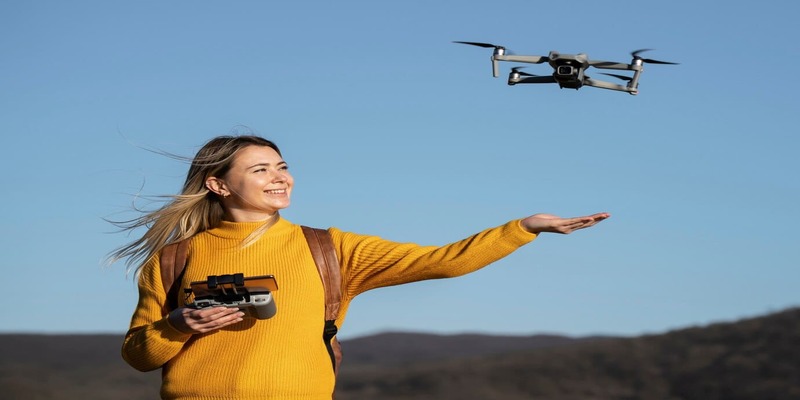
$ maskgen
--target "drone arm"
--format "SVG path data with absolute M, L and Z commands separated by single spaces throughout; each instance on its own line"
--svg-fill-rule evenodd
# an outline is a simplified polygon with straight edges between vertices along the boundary
M 495 78 L 499 76 L 499 61 L 506 61 L 528 63 L 535 63 L 533 64 L 543 63 L 548 58 L 537 56 L 519 56 L 500 54 L 494 54 L 491 59 L 492 61 L 492 65 L 493 75 Z
M 527 76 L 516 78 L 516 79 L 510 76 L 508 82 L 509 85 L 522 84 L 529 84 L 552 83 L 557 83 L 556 79 L 552 76 Z
M 638 89 L 635 87 L 626 86 L 604 81 L 596 80 L 587 77 L 582 84 L 589 86 L 605 89 L 627 92 L 632 95 L 638 94 Z
M 515 62 L 536 64 L 540 64 L 548 61 L 548 57 L 540 56 L 529 56 L 507 55 L 497 55 L 493 57 L 495 60 L 504 61 Z
M 618 85 L 601 81 L 592 81 L 591 79 L 587 79 L 587 85 L 614 90 L 622 90 L 634 95 L 638 93 L 638 82 L 643 69 L 643 62 L 639 59 L 635 59 L 631 64 L 627 64 L 603 61 L 590 61 L 589 66 L 600 69 L 608 69 L 634 71 L 633 75 L 626 86 Z M 608 86 L 617 86 L 625 89 L 616 89 Z
M 633 65 L 622 63 L 604 61 L 590 60 L 589 62 L 589 66 L 600 69 L 628 70 L 632 70 L 636 71 L 641 70 L 641 65 Z

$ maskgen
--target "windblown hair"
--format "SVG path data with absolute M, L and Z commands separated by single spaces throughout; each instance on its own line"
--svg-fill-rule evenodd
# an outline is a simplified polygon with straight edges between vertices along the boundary
M 108 258 L 109 264 L 126 258 L 126 270 L 138 274 L 143 264 L 168 245 L 191 237 L 201 232 L 218 226 L 223 219 L 224 211 L 218 195 L 208 189 L 205 185 L 206 180 L 211 176 L 222 177 L 228 172 L 238 151 L 252 145 L 269 147 L 281 154 L 276 144 L 261 137 L 249 135 L 239 136 L 219 136 L 209 141 L 200 149 L 192 160 L 181 194 L 162 196 L 169 199 L 164 206 L 153 211 L 143 211 L 141 216 L 130 220 L 111 222 L 126 232 L 143 227 L 148 229 L 140 238 L 111 252 Z M 264 229 L 253 233 L 260 235 L 270 224 L 265 224 Z

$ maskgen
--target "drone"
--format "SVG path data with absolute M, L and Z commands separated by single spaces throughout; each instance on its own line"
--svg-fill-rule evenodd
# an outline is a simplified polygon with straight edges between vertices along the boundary
M 508 78 L 508 85 L 546 83 L 556 83 L 562 88 L 579 89 L 584 86 L 590 86 L 605 89 L 626 92 L 632 95 L 638 94 L 638 83 L 645 63 L 677 65 L 677 63 L 655 60 L 641 57 L 640 53 L 651 50 L 646 48 L 631 52 L 632 62 L 628 63 L 592 60 L 584 53 L 572 54 L 563 54 L 551 50 L 547 56 L 536 56 L 514 55 L 507 51 L 505 47 L 488 43 L 455 41 L 457 43 L 495 49 L 491 58 L 493 74 L 495 78 L 499 76 L 499 61 L 535 64 L 541 64 L 547 62 L 553 69 L 553 73 L 549 75 L 536 75 L 520 71 L 521 67 L 513 67 Z M 591 67 L 612 70 L 633 71 L 633 76 L 618 74 L 602 73 L 628 82 L 624 85 L 611 82 L 593 79 L 586 75 L 586 70 Z

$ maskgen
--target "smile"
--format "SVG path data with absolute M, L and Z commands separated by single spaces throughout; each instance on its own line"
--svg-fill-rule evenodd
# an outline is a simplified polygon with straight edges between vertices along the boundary
M 265 190 L 264 192 L 268 194 L 284 194 L 286 193 L 286 189 L 274 189 L 272 190 Z

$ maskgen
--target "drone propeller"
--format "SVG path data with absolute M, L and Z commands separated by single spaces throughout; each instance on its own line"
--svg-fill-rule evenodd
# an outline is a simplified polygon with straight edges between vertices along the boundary
M 475 46 L 486 48 L 495 48 L 495 54 L 501 54 L 512 55 L 515 53 L 502 46 L 489 43 L 476 42 L 460 41 L 453 41 L 453 43 L 465 44 Z
M 493 76 L 498 77 L 499 75 L 498 56 L 501 56 L 513 54 L 512 52 L 508 51 L 505 47 L 488 43 L 475 42 L 459 41 L 454 41 L 454 43 L 464 44 L 486 48 L 494 48 L 494 53 L 492 57 L 492 66 Z
M 634 78 L 627 76 L 618 74 L 606 73 L 600 73 L 602 74 L 618 78 L 623 80 L 630 81 Z
M 502 46 L 486 43 L 475 42 L 459 41 L 454 41 L 454 43 L 458 43 L 470 45 L 487 48 L 504 49 L 504 47 Z
M 645 63 L 658 64 L 662 64 L 677 65 L 678 63 L 662 61 L 650 59 L 646 59 L 641 57 L 639 57 L 639 53 L 652 50 L 653 49 L 640 49 L 631 53 L 632 56 L 634 60 L 640 60 Z

